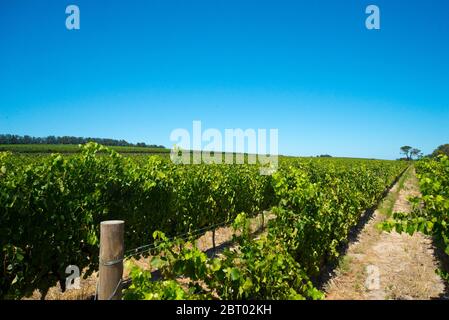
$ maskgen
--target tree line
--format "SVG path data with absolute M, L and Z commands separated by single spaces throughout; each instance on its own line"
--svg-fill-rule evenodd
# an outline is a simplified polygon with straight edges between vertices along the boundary
M 406 157 L 400 159 L 404 160 L 409 160 L 420 159 L 424 157 L 423 153 L 418 149 L 411 146 L 402 146 L 400 149 L 400 153 L 404 155 Z M 434 158 L 441 154 L 449 156 L 449 144 L 443 144 L 445 145 L 441 145 L 430 154 L 425 156 L 425 157 L 430 158 Z
M 139 147 L 166 148 L 162 145 L 148 144 L 141 142 L 135 144 L 128 142 L 124 140 L 119 140 L 107 138 L 100 138 L 65 136 L 56 136 L 38 137 L 34 137 L 27 135 L 22 136 L 18 135 L 6 134 L 0 134 L 0 144 L 52 144 L 50 145 L 59 144 L 85 144 L 89 142 L 95 142 L 102 145 L 109 146 L 116 146 Z

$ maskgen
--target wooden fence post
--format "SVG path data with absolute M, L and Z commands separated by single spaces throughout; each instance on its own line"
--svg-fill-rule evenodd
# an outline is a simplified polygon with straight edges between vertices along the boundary
M 98 300 L 121 300 L 124 249 L 124 221 L 118 220 L 112 220 L 110 221 L 103 221 L 100 225 L 100 245 L 99 268 Z

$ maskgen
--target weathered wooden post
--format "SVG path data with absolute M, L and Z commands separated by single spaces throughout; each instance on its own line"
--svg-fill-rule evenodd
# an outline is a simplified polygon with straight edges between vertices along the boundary
M 215 231 L 216 231 L 215 227 L 212 231 L 212 239 L 213 251 L 214 255 L 216 252 L 216 248 L 215 235 Z
M 103 221 L 100 225 L 100 245 L 99 268 L 98 300 L 121 300 L 124 249 L 124 221 L 118 220 L 112 220 L 110 221 Z

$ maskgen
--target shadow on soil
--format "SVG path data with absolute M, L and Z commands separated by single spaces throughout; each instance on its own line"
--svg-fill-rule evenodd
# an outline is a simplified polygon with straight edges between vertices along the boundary
M 440 270 L 447 273 L 449 276 L 449 257 L 444 251 L 441 246 L 438 245 L 438 241 L 434 238 L 432 240 L 432 250 L 433 250 L 438 261 L 438 265 Z M 445 287 L 444 292 L 437 298 L 434 300 L 449 300 L 449 282 L 443 280 Z

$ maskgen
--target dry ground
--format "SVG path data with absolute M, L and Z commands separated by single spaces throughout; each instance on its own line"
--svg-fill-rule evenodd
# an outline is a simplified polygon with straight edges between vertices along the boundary
M 443 281 L 434 271 L 439 267 L 434 248 L 430 238 L 419 233 L 413 235 L 382 232 L 377 225 L 387 217 L 378 209 L 364 228 L 356 241 L 350 245 L 346 254 L 341 259 L 335 275 L 325 286 L 326 298 L 331 300 L 350 299 L 360 300 L 411 299 L 428 299 L 441 298 L 444 294 L 445 287 Z M 395 197 L 393 212 L 408 212 L 412 209 L 408 197 L 419 195 L 418 183 L 413 169 L 411 168 L 402 184 L 398 182 L 390 191 Z

